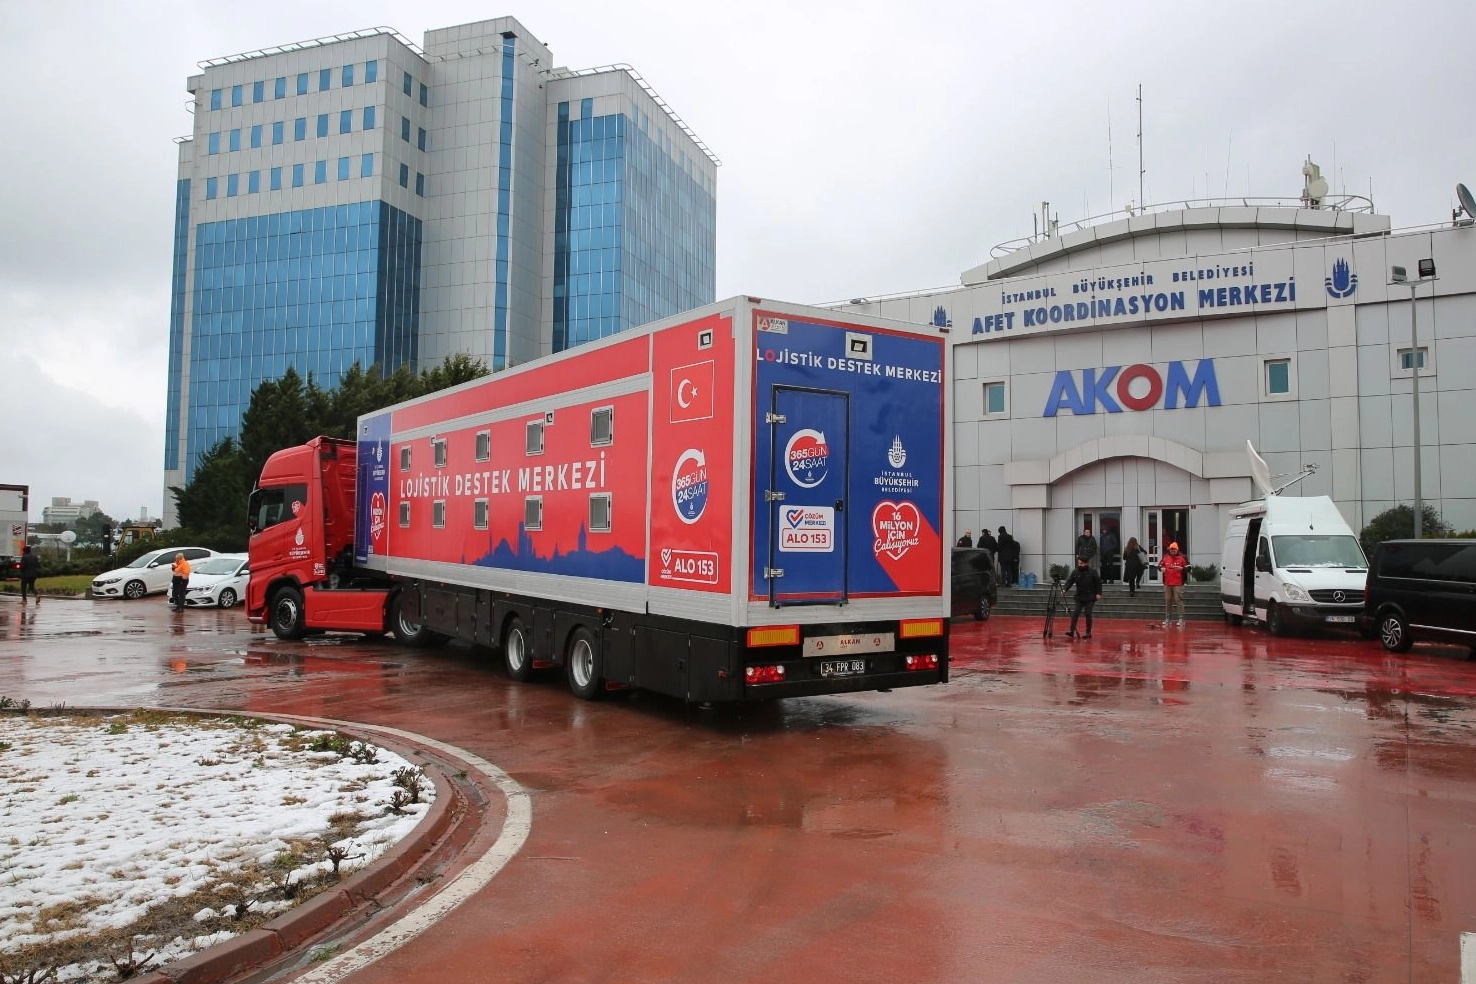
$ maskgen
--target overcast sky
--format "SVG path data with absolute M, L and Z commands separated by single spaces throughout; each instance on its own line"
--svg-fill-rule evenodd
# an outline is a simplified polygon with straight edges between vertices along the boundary
M 30 484 L 34 521 L 53 495 L 96 500 L 115 518 L 163 513 L 162 464 L 176 150 L 173 139 L 192 130 L 185 82 L 202 60 L 384 24 L 419 45 L 424 31 L 510 13 L 552 49 L 558 64 L 576 68 L 628 62 L 724 161 L 718 177 L 717 297 L 742 293 L 814 303 L 954 284 L 998 243 L 1029 233 L 1042 200 L 1065 222 L 1123 207 L 1138 198 L 1137 87 L 1142 85 L 1146 201 L 1208 196 L 1298 196 L 1306 155 L 1321 164 L 1334 189 L 1369 195 L 1398 228 L 1449 220 L 1457 180 L 1476 186 L 1476 139 L 1469 102 L 1476 94 L 1476 5 L 1466 0 L 1400 4 L 1365 2 L 1114 3 L 824 2 L 813 0 L 679 4 L 640 0 L 542 0 L 521 7 L 450 0 L 216 3 L 0 0 L 0 60 L 10 81 L 0 118 L 0 338 L 7 356 L 0 393 L 0 482 Z

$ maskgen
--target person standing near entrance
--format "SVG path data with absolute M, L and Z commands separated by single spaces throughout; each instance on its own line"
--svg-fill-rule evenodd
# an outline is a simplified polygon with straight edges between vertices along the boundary
M 1066 638 L 1092 638 L 1093 610 L 1096 602 L 1101 599 L 1102 584 L 1100 575 L 1089 567 L 1086 558 L 1078 556 L 1075 568 L 1066 580 L 1063 592 L 1074 585 L 1075 589 L 1073 614 Z M 1078 634 L 1076 630 L 1078 618 L 1085 611 L 1085 636 Z
M 1097 539 L 1093 535 L 1089 523 L 1084 525 L 1082 534 L 1076 539 L 1075 548 L 1075 558 L 1084 559 L 1093 570 L 1097 570 L 1099 550 Z
M 19 573 L 22 605 L 26 602 L 28 593 L 35 597 L 35 603 L 39 604 L 39 593 L 36 587 L 36 582 L 40 575 L 40 569 L 39 558 L 32 550 L 31 546 L 25 545 L 23 549 Z
M 1135 537 L 1130 537 L 1123 551 L 1124 575 L 1131 596 L 1135 596 L 1137 589 L 1140 585 L 1145 569 L 1144 554 Z
M 956 546 L 960 548 L 973 548 L 973 540 L 971 530 L 966 530 L 964 534 L 957 541 Z
M 1179 552 L 1178 542 L 1172 542 L 1160 563 L 1165 589 L 1165 618 L 1162 626 L 1166 628 L 1173 624 L 1174 612 L 1177 608 L 1179 628 L 1184 626 L 1184 607 L 1183 592 L 1185 581 L 1185 573 L 1188 566 L 1187 558 Z
M 1002 571 L 1002 581 L 1007 585 L 1013 586 L 1017 584 L 1020 549 L 1017 541 L 1010 535 L 1005 527 L 1001 526 L 998 531 L 999 558 Z

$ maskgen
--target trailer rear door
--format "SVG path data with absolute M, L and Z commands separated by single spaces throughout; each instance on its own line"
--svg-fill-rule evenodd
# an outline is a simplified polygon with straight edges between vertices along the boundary
M 775 384 L 770 387 L 769 412 L 764 416 L 770 432 L 767 495 L 769 513 L 766 575 L 771 605 L 842 604 L 848 599 L 846 517 L 848 487 L 849 393 Z

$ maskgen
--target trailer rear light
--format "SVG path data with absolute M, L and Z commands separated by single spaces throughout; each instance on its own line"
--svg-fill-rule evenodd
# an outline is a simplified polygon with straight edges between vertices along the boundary
M 943 635 L 943 621 L 939 619 L 919 619 L 915 620 L 901 620 L 900 625 L 900 637 L 904 639 L 913 638 L 938 637 Z
M 784 682 L 785 672 L 783 665 L 751 666 L 746 667 L 745 673 L 746 683 L 751 684 Z
M 772 626 L 749 629 L 747 633 L 747 647 L 752 648 L 795 645 L 800 643 L 800 627 L 795 624 L 785 626 Z
M 912 671 L 937 670 L 939 665 L 938 655 L 926 654 L 924 655 L 909 655 L 905 657 L 905 670 Z

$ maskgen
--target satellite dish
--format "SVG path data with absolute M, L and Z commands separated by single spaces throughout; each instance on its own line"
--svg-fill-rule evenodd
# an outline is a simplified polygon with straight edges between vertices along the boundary
M 1326 196 L 1328 189 L 1328 182 L 1319 176 L 1310 180 L 1307 185 L 1307 194 L 1309 198 L 1315 201 L 1319 201 Z
M 1264 460 L 1255 450 L 1251 442 L 1247 439 L 1246 446 L 1252 478 L 1262 497 L 1276 494 L 1272 483 L 1268 465 Z
M 76 535 L 74 531 L 70 530 L 64 530 L 59 535 L 59 540 L 65 544 L 72 544 L 76 539 Z
M 1462 183 L 1458 183 L 1456 187 L 1456 195 L 1461 206 L 1467 216 L 1476 218 L 1476 196 L 1473 196 L 1470 190 Z

